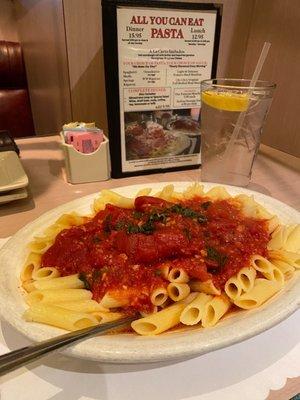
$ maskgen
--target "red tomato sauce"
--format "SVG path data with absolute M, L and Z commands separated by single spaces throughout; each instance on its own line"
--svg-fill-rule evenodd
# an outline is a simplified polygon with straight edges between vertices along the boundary
M 150 300 L 150 295 L 155 288 L 167 286 L 168 282 L 161 275 L 160 267 L 167 262 L 173 267 L 183 268 L 191 278 L 203 281 L 211 279 L 217 287 L 223 288 L 226 281 L 243 267 L 249 265 L 250 257 L 256 253 L 267 257 L 267 245 L 269 238 L 266 221 L 243 216 L 238 203 L 231 200 L 210 201 L 206 198 L 197 197 L 191 200 L 173 203 L 149 196 L 143 196 L 136 198 L 134 209 L 125 209 L 109 204 L 86 223 L 66 229 L 58 234 L 53 245 L 42 255 L 42 267 L 54 266 L 60 271 L 62 276 L 78 273 L 85 284 L 93 293 L 93 298 L 99 301 L 107 291 L 128 299 L 128 310 L 151 311 L 153 307 Z

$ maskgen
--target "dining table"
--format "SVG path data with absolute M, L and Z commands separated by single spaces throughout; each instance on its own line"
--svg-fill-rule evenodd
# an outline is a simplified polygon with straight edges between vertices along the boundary
M 59 400 L 78 399 L 83 400 L 97 399 L 106 400 L 129 399 L 136 400 L 161 399 L 176 400 L 249 399 L 287 400 L 300 393 L 300 314 L 298 310 L 281 323 L 254 337 L 222 349 L 188 359 L 147 364 L 107 364 L 81 359 L 72 358 L 62 353 L 55 353 L 8 374 L 0 378 L 0 400 L 48 399 Z M 149 185 L 158 182 L 201 182 L 201 168 L 134 176 L 95 182 L 71 184 L 66 181 L 64 158 L 58 134 L 47 136 L 39 136 L 17 139 L 16 142 L 20 150 L 20 160 L 29 180 L 27 198 L 0 205 L 0 246 L 20 229 L 46 212 L 67 202 L 103 190 L 139 184 Z M 254 164 L 251 182 L 247 188 L 274 198 L 300 211 L 300 159 L 271 147 L 261 144 Z M 0 354 L 26 345 L 31 342 L 6 322 L 1 319 L 0 342 Z M 0 269 L 5 267 L 0 260 Z

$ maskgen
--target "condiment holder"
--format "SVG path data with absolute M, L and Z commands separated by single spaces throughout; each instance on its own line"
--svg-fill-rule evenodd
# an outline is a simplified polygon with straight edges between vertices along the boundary
M 109 139 L 103 134 L 103 140 L 101 144 L 94 152 L 86 154 L 78 151 L 70 144 L 66 143 L 63 132 L 60 133 L 61 140 L 61 144 L 65 160 L 66 177 L 68 182 L 74 184 L 108 180 L 110 177 L 110 168 L 109 145 Z

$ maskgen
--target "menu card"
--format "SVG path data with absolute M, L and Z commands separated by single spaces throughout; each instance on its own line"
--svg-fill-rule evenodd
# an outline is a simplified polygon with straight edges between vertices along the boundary
M 147 173 L 159 172 L 172 169 L 185 169 L 199 166 L 201 161 L 200 154 L 201 137 L 199 120 L 200 108 L 200 82 L 215 75 L 216 71 L 220 26 L 220 9 L 216 5 L 151 1 L 114 1 L 102 0 L 103 16 L 103 30 L 109 133 L 112 162 L 112 176 L 117 177 Z

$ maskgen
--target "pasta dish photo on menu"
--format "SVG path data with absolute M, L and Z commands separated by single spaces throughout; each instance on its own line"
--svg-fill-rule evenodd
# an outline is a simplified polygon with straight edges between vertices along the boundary
M 139 159 L 143 159 L 151 157 L 158 157 L 183 154 L 199 153 L 200 149 L 200 130 L 199 123 L 191 118 L 190 114 L 184 115 L 191 110 L 174 110 L 178 112 L 176 113 L 172 110 L 164 110 L 164 111 L 132 113 L 125 113 L 126 128 L 125 131 L 127 160 Z
M 146 188 L 139 191 L 135 198 L 127 198 L 105 189 L 93 203 L 94 213 L 90 216 L 80 216 L 74 213 L 62 215 L 55 223 L 46 229 L 43 236 L 37 237 L 29 245 L 29 254 L 21 274 L 22 286 L 26 292 L 25 299 L 29 306 L 24 315 L 25 320 L 49 324 L 68 330 L 73 330 L 115 320 L 127 315 L 140 314 L 140 318 L 131 324 L 132 331 L 141 335 L 156 335 L 175 327 L 199 325 L 204 328 L 212 327 L 231 311 L 248 310 L 259 307 L 278 292 L 300 267 L 300 225 L 282 226 L 277 216 L 272 215 L 252 198 L 245 195 L 231 197 L 225 189 L 217 186 L 205 193 L 201 185 L 195 184 L 183 192 L 176 192 L 173 185 L 166 186 L 158 193 L 150 196 L 150 189 Z

